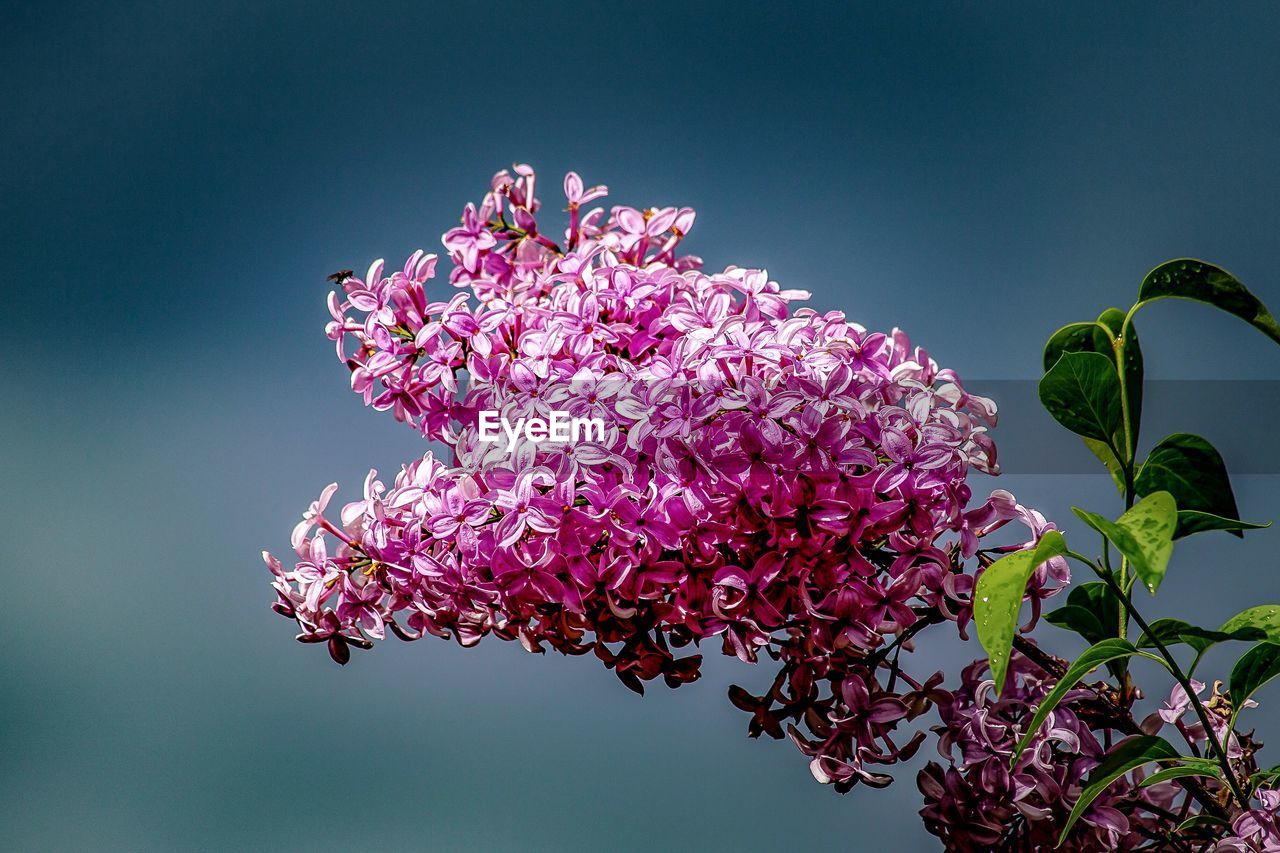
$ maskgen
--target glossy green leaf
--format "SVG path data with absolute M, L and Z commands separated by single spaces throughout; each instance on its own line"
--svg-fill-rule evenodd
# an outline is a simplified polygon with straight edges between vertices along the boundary
M 1245 702 L 1263 685 L 1280 674 L 1280 645 L 1270 642 L 1262 642 L 1248 650 L 1237 662 L 1233 668 L 1230 678 L 1230 697 L 1237 715 Z
M 1085 607 L 1067 604 L 1045 615 L 1044 619 L 1051 624 L 1078 634 L 1090 643 L 1096 643 L 1114 634 L 1114 630 L 1108 631 L 1101 621 L 1097 613 Z
M 1119 636 L 1120 605 L 1111 589 L 1102 581 L 1093 581 L 1071 586 L 1065 606 L 1046 615 L 1046 619 L 1051 623 L 1080 634 L 1089 644 L 1096 644 L 1106 639 Z M 1126 667 L 1122 661 L 1112 661 L 1107 664 L 1108 669 L 1116 678 L 1120 678 Z
M 1123 553 L 1127 555 L 1131 551 L 1138 551 L 1139 547 L 1136 541 L 1128 531 L 1122 528 L 1116 523 L 1096 513 L 1076 507 L 1072 507 L 1072 511 L 1076 516 L 1105 537 Z
M 1196 259 L 1185 258 L 1172 260 L 1155 268 L 1144 278 L 1139 291 L 1139 304 L 1170 297 L 1199 301 L 1211 305 L 1245 320 L 1276 342 L 1280 344 L 1280 325 L 1261 301 L 1233 276 L 1222 268 Z
M 1273 783 L 1280 778 L 1280 765 L 1266 770 L 1261 770 L 1254 773 L 1249 777 L 1250 786 L 1257 786 L 1265 783 L 1269 784 Z
M 1117 361 L 1114 341 L 1120 337 L 1126 314 L 1118 309 L 1110 307 L 1100 315 L 1097 321 L 1072 323 L 1055 331 L 1046 344 L 1043 355 L 1043 370 L 1050 371 L 1064 354 L 1075 352 L 1092 352 L 1104 355 L 1115 365 Z M 1142 402 L 1143 378 L 1143 360 L 1136 330 L 1131 321 L 1128 335 L 1124 342 L 1124 365 L 1126 390 L 1130 405 L 1131 425 L 1135 443 L 1137 438 Z M 1121 443 L 1119 434 L 1116 443 Z
M 1176 433 L 1165 438 L 1153 449 L 1137 473 L 1135 487 L 1138 494 L 1144 495 L 1163 490 L 1172 494 L 1180 510 L 1201 512 L 1227 519 L 1238 519 L 1238 512 L 1227 469 L 1218 451 L 1205 438 L 1187 433 Z M 1178 535 L 1184 536 L 1195 531 L 1179 528 Z M 1233 535 L 1241 536 L 1237 529 Z
M 1147 777 L 1140 783 L 1139 787 L 1146 787 L 1182 778 L 1193 777 L 1199 777 L 1220 778 L 1218 772 L 1202 767 L 1183 765 L 1179 765 L 1160 770 Z
M 1206 772 L 1217 774 L 1220 770 L 1220 766 L 1216 759 L 1209 758 L 1204 756 L 1196 756 L 1180 755 L 1177 760 L 1179 765 L 1182 766 L 1197 768 Z
M 1091 581 L 1072 586 L 1068 594 L 1067 606 L 1079 606 L 1095 612 L 1108 633 L 1107 636 L 1115 636 L 1120 612 L 1120 604 L 1114 593 L 1107 584 L 1101 581 Z
M 1182 643 L 1189 646 L 1199 653 L 1219 642 L 1238 640 L 1252 641 L 1266 638 L 1267 634 L 1259 628 L 1245 625 L 1238 626 L 1228 630 L 1212 630 L 1199 627 L 1177 619 L 1166 618 L 1156 620 L 1150 624 L 1152 637 L 1145 632 L 1141 635 L 1136 644 L 1140 648 L 1154 648 L 1153 636 L 1166 646 Z
M 1113 340 L 1121 334 L 1125 313 L 1112 308 L 1104 311 L 1097 321 L 1074 323 L 1058 329 L 1047 342 L 1043 355 L 1043 367 L 1046 372 L 1050 371 L 1065 353 L 1090 352 L 1106 356 L 1113 366 L 1118 362 Z M 1143 384 L 1143 365 L 1141 351 L 1136 331 L 1131 323 L 1128 337 L 1124 349 L 1124 362 L 1126 389 L 1130 411 L 1130 424 L 1134 442 L 1137 438 L 1141 415 Z M 1125 478 L 1120 461 L 1112 450 L 1112 446 L 1122 450 L 1126 447 L 1121 419 L 1120 427 L 1113 431 L 1110 443 L 1099 439 L 1081 436 L 1087 448 L 1105 465 L 1120 493 L 1125 489 Z
M 1031 742 L 1045 720 L 1066 694 L 1087 675 L 1098 667 L 1113 661 L 1139 656 L 1153 660 L 1167 667 L 1166 662 L 1158 656 L 1142 651 L 1124 639 L 1112 638 L 1098 643 L 1083 652 L 1068 668 L 1063 676 L 1041 702 L 1026 729 L 1024 735 L 1014 751 L 1010 764 L 1011 769 L 1021 754 Z
M 1269 641 L 1280 643 L 1280 605 L 1259 605 L 1247 609 L 1226 620 L 1219 630 L 1225 633 L 1235 633 L 1241 630 L 1250 628 L 1260 630 Z
M 1104 442 L 1112 442 L 1122 423 L 1119 380 L 1111 360 L 1107 356 L 1094 352 L 1068 352 L 1063 354 L 1050 370 L 1043 376 L 1038 385 L 1039 398 L 1048 412 L 1063 426 L 1077 434 Z
M 1211 814 L 1202 813 L 1196 814 L 1179 824 L 1175 831 L 1175 835 L 1179 835 L 1202 826 L 1212 826 L 1229 827 L 1229 824 L 1223 819 Z
M 1109 342 L 1103 347 L 1098 347 L 1097 338 L 1106 336 L 1096 322 L 1078 322 L 1064 326 L 1053 333 L 1045 346 L 1043 354 L 1043 369 L 1046 373 L 1053 368 L 1061 356 L 1069 352 L 1099 352 L 1105 354 L 1111 350 Z
M 1173 537 L 1177 520 L 1176 503 L 1168 492 L 1158 491 L 1145 497 L 1123 515 L 1114 523 L 1094 513 L 1073 507 L 1075 514 L 1096 530 L 1101 533 L 1127 557 L 1148 591 L 1154 594 L 1163 579 L 1173 547 Z
M 974 619 L 979 641 L 987 652 L 998 695 L 1003 688 L 1019 613 L 1029 578 L 1039 565 L 1051 558 L 1066 553 L 1066 544 L 1059 532 L 1051 530 L 1044 534 L 1034 551 L 1021 551 L 1008 554 L 987 567 L 977 581 L 973 597 Z
M 1182 620 L 1170 618 L 1163 618 L 1150 622 L 1150 632 L 1144 631 L 1135 644 L 1140 648 L 1154 648 L 1157 641 L 1166 646 L 1183 643 L 1199 652 L 1218 642 L 1229 639 L 1229 635 L 1198 628 Z
M 1123 339 L 1125 391 L 1129 407 L 1131 438 L 1133 446 L 1137 445 L 1142 409 L 1144 374 L 1144 365 L 1137 330 L 1134 324 L 1130 321 L 1127 334 Z M 1110 330 L 1112 336 L 1106 336 L 1106 341 L 1109 346 L 1112 337 L 1121 338 L 1123 331 L 1126 314 L 1118 309 L 1110 307 L 1100 315 L 1097 322 Z M 1116 361 L 1115 350 L 1113 347 L 1110 354 L 1114 363 Z
M 1173 537 L 1176 529 L 1177 509 L 1175 498 L 1166 491 L 1154 491 L 1135 504 L 1117 520 L 1117 525 L 1129 532 L 1137 543 L 1140 550 L 1138 555 L 1127 555 L 1147 589 L 1154 594 L 1164 577 L 1173 548 Z
M 1219 530 L 1232 532 L 1236 535 L 1243 536 L 1239 531 L 1270 528 L 1272 522 L 1260 523 L 1252 523 L 1192 510 L 1179 510 L 1177 529 L 1175 535 L 1175 539 L 1201 532 Z
M 1103 463 L 1119 493 L 1123 495 L 1126 487 L 1125 476 L 1123 467 L 1108 443 L 1085 437 L 1081 437 L 1084 444 L 1097 459 Z
M 1074 825 L 1098 796 L 1117 779 L 1135 769 L 1153 761 L 1173 759 L 1178 757 L 1176 750 L 1160 736 L 1139 735 L 1126 738 L 1115 745 L 1104 757 L 1088 778 L 1064 826 L 1058 841 L 1058 847 L 1064 842 Z

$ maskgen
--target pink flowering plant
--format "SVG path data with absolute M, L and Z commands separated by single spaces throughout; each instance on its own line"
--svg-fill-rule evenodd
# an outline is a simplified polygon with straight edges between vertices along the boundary
M 1223 459 L 1207 440 L 1181 432 L 1162 438 L 1141 461 L 1136 451 L 1142 406 L 1143 360 L 1133 317 L 1144 307 L 1166 297 L 1200 301 L 1234 314 L 1280 343 L 1280 327 L 1264 305 L 1228 272 L 1199 260 L 1179 259 L 1160 265 L 1145 277 L 1130 310 L 1107 309 L 1096 321 L 1069 324 L 1053 334 L 1045 348 L 1040 401 L 1060 424 L 1079 436 L 1109 472 L 1124 502 L 1124 513 L 1114 520 L 1077 508 L 1073 512 L 1099 536 L 1095 545 L 1072 549 L 1057 530 L 1043 534 L 1035 547 L 1004 556 L 981 572 L 974 591 L 974 620 L 988 659 L 964 677 L 961 690 L 942 711 L 944 752 L 952 757 L 950 769 L 930 766 L 920 778 L 928 827 L 956 849 L 983 849 L 1031 839 L 1038 845 L 1079 849 L 1280 850 L 1278 768 L 1260 769 L 1254 737 L 1239 727 L 1241 713 L 1257 705 L 1251 697 L 1260 686 L 1280 674 L 1280 605 L 1253 606 L 1212 629 L 1171 618 L 1148 621 L 1135 604 L 1140 593 L 1155 596 L 1170 564 L 1176 539 L 1211 531 L 1234 533 L 1265 526 L 1241 521 Z M 1058 557 L 1074 562 L 1099 580 L 1078 585 L 1046 620 L 1092 643 L 1073 663 L 1055 659 L 1016 631 L 1025 585 L 1043 562 Z M 1133 658 L 1154 660 L 1174 684 L 1164 707 L 1138 721 L 1132 713 L 1141 693 L 1128 671 Z M 1217 643 L 1250 643 L 1224 682 L 1216 680 L 1210 693 L 1195 674 L 1206 651 Z M 1104 666 L 1110 679 L 1086 684 L 1091 673 Z
M 1134 310 L 1063 328 L 1050 341 L 1040 396 L 1056 419 L 1083 437 L 1115 477 L 1127 510 L 1117 521 L 1080 513 L 1103 537 L 1097 559 L 1070 550 L 1057 527 L 1001 489 L 975 500 L 969 475 L 999 473 L 988 431 L 997 411 L 896 329 L 886 335 L 804 305 L 808 293 L 782 289 L 765 271 L 732 267 L 713 273 L 680 248 L 696 217 L 691 208 L 603 206 L 608 189 L 565 176 L 563 218 L 544 215 L 532 168 L 495 174 L 489 190 L 442 239 L 451 266 L 448 285 L 434 283 L 438 257 L 418 250 L 393 272 L 376 260 L 364 276 L 335 273 L 327 333 L 356 393 L 444 450 L 410 461 L 387 483 L 371 470 L 357 499 L 331 507 L 337 484 L 326 487 L 293 531 L 290 564 L 265 553 L 281 614 L 296 622 L 300 642 L 322 644 L 339 664 L 391 634 L 407 642 L 430 635 L 470 647 L 490 635 L 531 651 L 594 656 L 637 694 L 657 678 L 673 689 L 698 678 L 705 648 L 777 672 L 762 696 L 735 685 L 728 699 L 748 716 L 748 735 L 793 740 L 818 781 L 840 790 L 891 783 L 886 767 L 913 756 L 932 734 L 949 766 L 930 764 L 919 775 L 925 826 L 953 849 L 1028 849 L 1061 843 L 1074 849 L 1277 849 L 1275 773 L 1257 771 L 1254 741 L 1235 727 L 1253 692 L 1280 667 L 1280 608 L 1256 608 L 1211 631 L 1168 619 L 1147 623 L 1132 605 L 1135 583 L 1155 593 L 1176 538 L 1205 530 L 1243 531 L 1221 459 L 1203 438 L 1175 434 L 1135 463 L 1143 366 L 1131 320 L 1138 307 L 1167 295 L 1211 301 L 1280 338 L 1266 309 L 1225 272 L 1200 262 L 1174 261 L 1149 275 Z M 1095 644 L 1073 664 L 1046 653 L 1017 626 L 1025 602 L 1034 628 L 1048 598 L 1067 590 L 1073 560 L 1100 578 L 1074 588 L 1048 619 Z M 974 626 L 990 658 L 969 666 L 956 681 L 912 667 L 910 653 L 925 633 L 964 639 Z M 1158 660 L 1176 683 L 1163 711 L 1137 722 L 1127 661 L 1135 655 Z M 1225 693 L 1193 679 L 1204 649 L 1228 641 L 1253 641 Z M 572 436 L 556 438 L 559 417 L 573 424 Z M 1102 665 L 1115 683 L 1086 681 Z M 1184 647 L 1196 654 L 1188 665 L 1169 651 Z

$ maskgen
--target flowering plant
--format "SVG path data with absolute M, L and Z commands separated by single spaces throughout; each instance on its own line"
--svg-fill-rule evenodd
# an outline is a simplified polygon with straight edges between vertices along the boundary
M 548 226 L 529 166 L 495 174 L 488 193 L 443 236 L 454 294 L 435 292 L 436 255 L 417 251 L 394 273 L 376 260 L 365 275 L 335 273 L 327 331 L 358 395 L 445 448 L 407 463 L 388 485 L 371 470 L 359 498 L 331 511 L 336 484 L 325 488 L 293 532 L 291 566 L 264 552 L 276 592 L 275 611 L 297 622 L 302 642 L 323 644 L 340 665 L 390 632 L 405 641 L 432 635 L 470 646 L 490 635 L 542 652 L 595 656 L 638 694 L 656 678 L 673 688 L 699 678 L 703 646 L 777 670 L 763 696 L 733 686 L 728 699 L 747 714 L 749 736 L 791 737 L 817 780 L 843 790 L 892 781 L 880 768 L 913 756 L 929 735 L 917 720 L 936 707 L 940 748 L 952 763 L 921 772 L 925 825 L 956 850 L 1062 839 L 1078 849 L 1142 847 L 1145 840 L 1206 838 L 1230 822 L 1240 845 L 1274 837 L 1268 778 L 1246 778 L 1255 745 L 1233 729 L 1240 687 L 1206 700 L 1167 652 L 1168 646 L 1271 636 L 1261 611 L 1215 632 L 1141 621 L 1128 596 L 1135 577 L 1156 589 L 1175 533 L 1242 528 L 1223 475 L 1193 495 L 1179 493 L 1181 478 L 1213 449 L 1175 436 L 1140 467 L 1133 462 L 1142 377 L 1132 314 L 1069 327 L 1053 337 L 1044 402 L 1110 466 L 1131 508 L 1118 522 L 1087 516 L 1121 554 L 1118 568 L 1076 555 L 1053 525 L 1002 490 L 975 502 L 968 474 L 999 472 L 988 432 L 997 411 L 896 329 L 886 335 L 802 305 L 808 293 L 782 289 L 761 269 L 704 273 L 700 258 L 678 252 L 696 217 L 690 208 L 589 207 L 608 193 L 570 173 L 563 182 L 567 224 Z M 1050 619 L 1099 642 L 1070 668 L 1015 632 L 1020 606 L 1028 601 L 1034 626 L 1046 599 L 1067 588 L 1069 559 L 1082 561 L 1103 580 L 1077 587 Z M 973 621 L 991 660 L 968 667 L 953 693 L 944 675 L 913 672 L 908 654 L 926 629 L 966 635 Z M 1134 722 L 1125 659 L 1154 656 L 1172 667 L 1181 687 L 1157 721 Z M 526 431 L 524 441 L 491 442 L 483 428 L 493 420 L 544 423 L 561 415 L 599 422 L 600 429 L 568 444 Z M 1217 302 L 1242 315 L 1248 291 L 1203 263 L 1142 297 L 1188 296 L 1211 277 Z M 1248 669 L 1255 688 L 1280 661 L 1262 646 Z M 1148 729 L 1176 727 L 1194 753 L 1185 759 Z M 1083 685 L 1084 674 L 1106 663 L 1119 686 Z M 1148 633 L 1135 644 L 1124 636 L 1130 618 Z
M 990 658 L 975 665 L 991 673 L 968 671 L 950 707 L 943 707 L 942 746 L 954 756 L 950 770 L 931 765 L 921 777 L 928 827 L 957 849 L 983 849 L 997 842 L 1021 839 L 1082 849 L 1279 850 L 1280 767 L 1260 770 L 1253 733 L 1239 730 L 1240 713 L 1257 705 L 1251 697 L 1260 686 L 1280 674 L 1280 605 L 1253 606 L 1213 629 L 1170 618 L 1147 621 L 1136 605 L 1135 587 L 1155 596 L 1169 566 L 1176 539 L 1217 530 L 1235 534 L 1265 526 L 1241 521 L 1224 462 L 1209 441 L 1181 432 L 1162 438 L 1140 462 L 1136 451 L 1143 396 L 1143 359 L 1133 317 L 1145 306 L 1167 297 L 1203 302 L 1237 315 L 1280 343 L 1280 327 L 1262 303 L 1228 272 L 1199 260 L 1179 259 L 1160 265 L 1147 275 L 1130 310 L 1107 309 L 1096 321 L 1069 324 L 1053 334 L 1046 346 L 1038 396 L 1058 423 L 1077 434 L 1110 474 L 1126 508 L 1116 521 L 1078 508 L 1073 512 L 1100 536 L 1097 558 L 1073 550 L 1056 530 L 1042 536 L 1036 546 L 1004 557 L 984 569 L 975 586 L 976 631 Z M 1043 561 L 1063 556 L 1099 578 L 1071 589 L 1066 604 L 1046 619 L 1093 644 L 1071 664 L 1048 655 L 1026 638 L 1015 637 L 1024 584 Z M 1169 673 L 1174 687 L 1162 709 L 1138 721 L 1132 711 L 1141 694 L 1127 667 L 1132 658 L 1148 658 Z M 1206 651 L 1217 643 L 1252 642 L 1230 673 L 1226 691 L 1218 680 L 1209 695 L 1194 675 Z M 1105 666 L 1111 680 L 1085 683 L 1091 672 Z

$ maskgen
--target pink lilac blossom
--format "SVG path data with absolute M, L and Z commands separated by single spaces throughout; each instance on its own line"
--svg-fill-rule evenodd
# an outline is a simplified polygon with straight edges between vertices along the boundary
M 806 293 L 782 289 L 765 271 L 733 267 L 707 275 L 699 258 L 676 253 L 696 218 L 690 208 L 583 207 L 607 194 L 570 173 L 564 182 L 569 227 L 559 232 L 540 221 L 533 170 L 521 165 L 494 175 L 490 191 L 443 237 L 457 294 L 427 295 L 437 258 L 419 251 L 391 274 L 377 260 L 362 279 L 340 274 L 327 332 L 363 401 L 448 447 L 448 463 L 427 452 L 385 483 L 370 471 L 361 496 L 334 512 L 328 486 L 293 532 L 294 566 L 265 554 L 277 594 L 276 611 L 297 621 L 300 641 L 325 644 L 339 664 L 389 632 L 406 641 L 431 635 L 471 646 L 490 634 L 531 650 L 594 655 L 635 692 L 659 677 L 672 688 L 699 678 L 701 656 L 690 648 L 718 642 L 723 653 L 749 663 L 767 657 L 779 668 L 772 687 L 761 697 L 735 686 L 729 699 L 750 715 L 749 734 L 791 738 L 808 757 L 814 777 L 839 789 L 890 781 L 870 768 L 910 757 L 925 736 L 894 734 L 940 699 L 940 678 L 909 675 L 899 657 L 924 627 L 951 620 L 963 636 L 972 612 L 968 559 L 1028 545 L 1052 525 L 1001 490 L 971 507 L 970 471 L 997 473 L 995 448 L 985 431 L 996 411 L 900 332 L 873 333 L 840 314 L 802 307 Z M 605 436 L 570 447 L 524 443 L 514 452 L 478 440 L 478 413 L 491 410 L 523 416 L 552 408 L 607 420 Z M 1064 562 L 1041 566 L 1027 591 L 1035 610 L 1068 580 Z M 1028 542 L 982 548 L 983 539 L 1013 520 L 1029 526 Z
M 1191 710 L 1191 700 L 1185 689 L 1180 685 L 1175 684 L 1169 696 L 1155 715 L 1144 720 L 1144 728 L 1154 728 L 1157 716 L 1163 724 L 1175 726 L 1187 741 L 1198 746 L 1207 742 L 1204 726 L 1192 712 L 1190 725 L 1182 722 Z M 1211 727 L 1219 742 L 1224 745 L 1228 759 L 1235 761 L 1245 758 L 1247 750 L 1238 733 L 1231 729 L 1231 708 L 1221 690 L 1221 683 L 1216 683 L 1212 694 L 1205 702 Z M 1203 683 L 1191 678 L 1190 683 L 1197 697 L 1201 696 L 1207 686 Z M 1258 703 L 1251 699 L 1246 699 L 1241 709 L 1257 708 Z
M 997 698 L 986 660 L 975 661 L 963 671 L 960 687 L 953 693 L 940 692 L 936 704 L 943 724 L 937 728 L 939 753 L 949 762 L 946 768 L 933 761 L 920 772 L 917 783 L 926 801 L 921 813 L 927 830 L 943 840 L 948 850 L 1052 849 L 1089 775 L 1105 753 L 1104 737 L 1120 737 L 1097 689 L 1081 684 L 1057 705 L 1010 771 L 1010 759 L 1040 701 L 1055 682 L 1023 655 L 1013 655 L 1004 693 Z M 1170 782 L 1140 787 L 1150 768 L 1133 771 L 1109 786 L 1086 810 L 1060 849 L 1082 851 L 1164 849 L 1177 826 L 1202 810 L 1181 786 Z M 1225 787 L 1215 778 L 1203 777 L 1205 790 L 1231 817 L 1229 834 L 1215 841 L 1218 830 L 1205 823 L 1198 832 L 1210 834 L 1188 848 L 1224 851 L 1280 851 L 1280 795 L 1265 788 L 1255 792 L 1260 804 L 1245 811 L 1233 806 Z M 1184 743 L 1189 754 L 1206 754 L 1205 733 L 1201 724 L 1183 724 L 1191 703 L 1184 689 L 1176 685 L 1161 708 L 1141 722 L 1141 731 Z M 1218 690 L 1205 703 L 1214 729 L 1228 744 L 1227 751 L 1239 779 L 1257 771 L 1251 758 L 1256 745 L 1249 736 L 1229 731 L 1230 705 Z M 1193 680 L 1197 696 L 1206 687 Z
M 1088 774 L 1099 762 L 1105 750 L 1081 706 L 1095 696 L 1089 689 L 1072 690 L 1055 709 L 1010 772 L 1010 758 L 1041 698 L 1053 687 L 1053 681 L 1021 655 L 1013 655 L 1004 692 L 997 698 L 985 658 L 965 668 L 958 690 L 937 703 L 943 724 L 937 729 L 939 753 L 951 763 L 945 768 L 932 762 L 919 774 L 918 785 L 926 800 L 921 813 L 927 829 L 944 841 L 949 851 L 984 851 L 994 849 L 1052 849 Z M 1061 849 L 1079 851 L 1130 850 L 1145 845 L 1164 819 L 1146 807 L 1168 808 L 1181 789 L 1169 782 L 1138 790 L 1141 774 L 1118 781 L 1086 811 Z
M 1232 821 L 1230 833 L 1220 840 L 1213 849 L 1217 853 L 1277 853 L 1280 849 L 1280 790 L 1264 789 L 1257 792 L 1259 805 L 1243 812 Z

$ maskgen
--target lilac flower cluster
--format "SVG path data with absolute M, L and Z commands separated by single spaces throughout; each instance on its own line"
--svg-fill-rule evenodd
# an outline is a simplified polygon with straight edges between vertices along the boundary
M 928 625 L 951 621 L 963 632 L 971 617 L 972 574 L 964 570 L 987 536 L 1014 519 L 1028 525 L 1032 543 L 1049 524 L 1002 491 L 971 507 L 970 470 L 996 473 L 995 449 L 985 431 L 996 411 L 901 333 L 873 333 L 838 314 L 795 306 L 808 294 L 782 289 L 764 271 L 734 268 L 706 275 L 697 257 L 676 254 L 695 217 L 691 208 L 584 207 L 607 193 L 569 173 L 564 182 L 569 226 L 558 234 L 540 222 L 533 170 L 520 166 L 494 176 L 490 191 L 443 237 L 458 294 L 434 300 L 426 292 L 437 258 L 418 251 L 390 275 L 378 260 L 363 278 L 339 273 L 328 330 L 358 395 L 450 449 L 448 464 L 429 453 L 404 467 L 388 486 L 371 471 L 360 498 L 332 512 L 330 485 L 293 532 L 293 566 L 265 554 L 277 592 L 276 611 L 297 621 L 302 642 L 324 643 L 339 663 L 391 632 L 408 641 L 429 634 L 470 646 L 490 634 L 533 650 L 595 655 L 635 691 L 660 676 L 671 688 L 698 678 L 702 655 L 681 650 L 717 640 L 725 654 L 753 663 L 765 655 L 779 666 L 772 688 L 760 697 L 735 686 L 730 701 L 751 715 L 750 735 L 792 736 L 818 780 L 841 789 L 890 781 L 869 768 L 911 756 L 925 736 L 895 737 L 895 729 L 944 697 L 938 676 L 918 679 L 903 670 L 899 656 Z M 479 412 L 537 413 L 552 407 L 607 420 L 605 436 L 571 447 L 525 444 L 512 454 L 477 439 Z M 1066 581 L 1066 566 L 1057 559 L 1039 569 L 1027 592 L 1035 608 Z
M 1089 703 L 1097 697 L 1084 687 L 1066 694 L 1011 771 L 1010 760 L 1038 703 L 1053 685 L 1053 680 L 1019 654 L 1011 660 L 1005 691 L 997 698 L 985 658 L 965 668 L 959 689 L 938 705 L 943 724 L 939 729 L 939 752 L 951 762 L 945 769 L 932 761 L 917 777 L 926 804 L 921 813 L 927 829 L 942 839 L 950 850 L 981 851 L 996 849 L 1052 849 L 1089 771 L 1096 767 L 1105 750 L 1089 723 Z M 1149 808 L 1168 809 L 1181 790 L 1171 782 L 1138 789 L 1139 777 L 1121 780 L 1089 807 L 1062 849 L 1084 851 L 1135 849 L 1147 844 L 1164 819 Z
M 1081 685 L 1056 706 L 1010 771 L 1010 761 L 1036 708 L 1056 680 L 1039 665 L 1016 653 L 1012 659 L 1004 692 L 997 698 L 985 658 L 966 667 L 955 693 L 940 692 L 936 702 L 941 718 L 938 748 L 948 767 L 931 762 L 919 774 L 917 783 L 926 800 L 921 813 L 927 830 L 943 840 L 948 850 L 1052 849 L 1092 770 L 1097 767 L 1112 737 L 1122 736 L 1117 727 L 1133 721 L 1116 715 L 1106 687 Z M 1062 845 L 1063 850 L 1104 851 L 1146 849 L 1212 849 L 1218 851 L 1280 851 L 1280 793 L 1263 787 L 1256 791 L 1261 804 L 1245 811 L 1233 805 L 1228 789 L 1212 776 L 1201 779 L 1206 795 L 1225 810 L 1226 818 L 1200 824 L 1204 838 L 1187 848 L 1194 835 L 1186 834 L 1176 844 L 1177 828 L 1191 817 L 1208 817 L 1188 791 L 1171 781 L 1142 785 L 1149 773 L 1140 769 L 1120 777 L 1087 808 Z M 1206 733 L 1201 723 L 1186 721 L 1191 704 L 1186 691 L 1176 685 L 1162 707 L 1141 721 L 1139 733 L 1157 734 L 1168 728 L 1171 738 L 1183 740 L 1190 754 L 1206 754 Z M 1206 704 L 1214 730 L 1226 745 L 1235 771 L 1244 779 L 1257 770 L 1252 758 L 1256 745 L 1249 736 L 1230 729 L 1231 705 L 1217 688 Z M 1206 688 L 1201 682 L 1191 682 L 1198 695 Z
M 1280 849 L 1280 790 L 1262 789 L 1257 792 L 1259 805 L 1242 812 L 1232 821 L 1230 831 L 1212 848 L 1217 853 L 1277 853 Z

